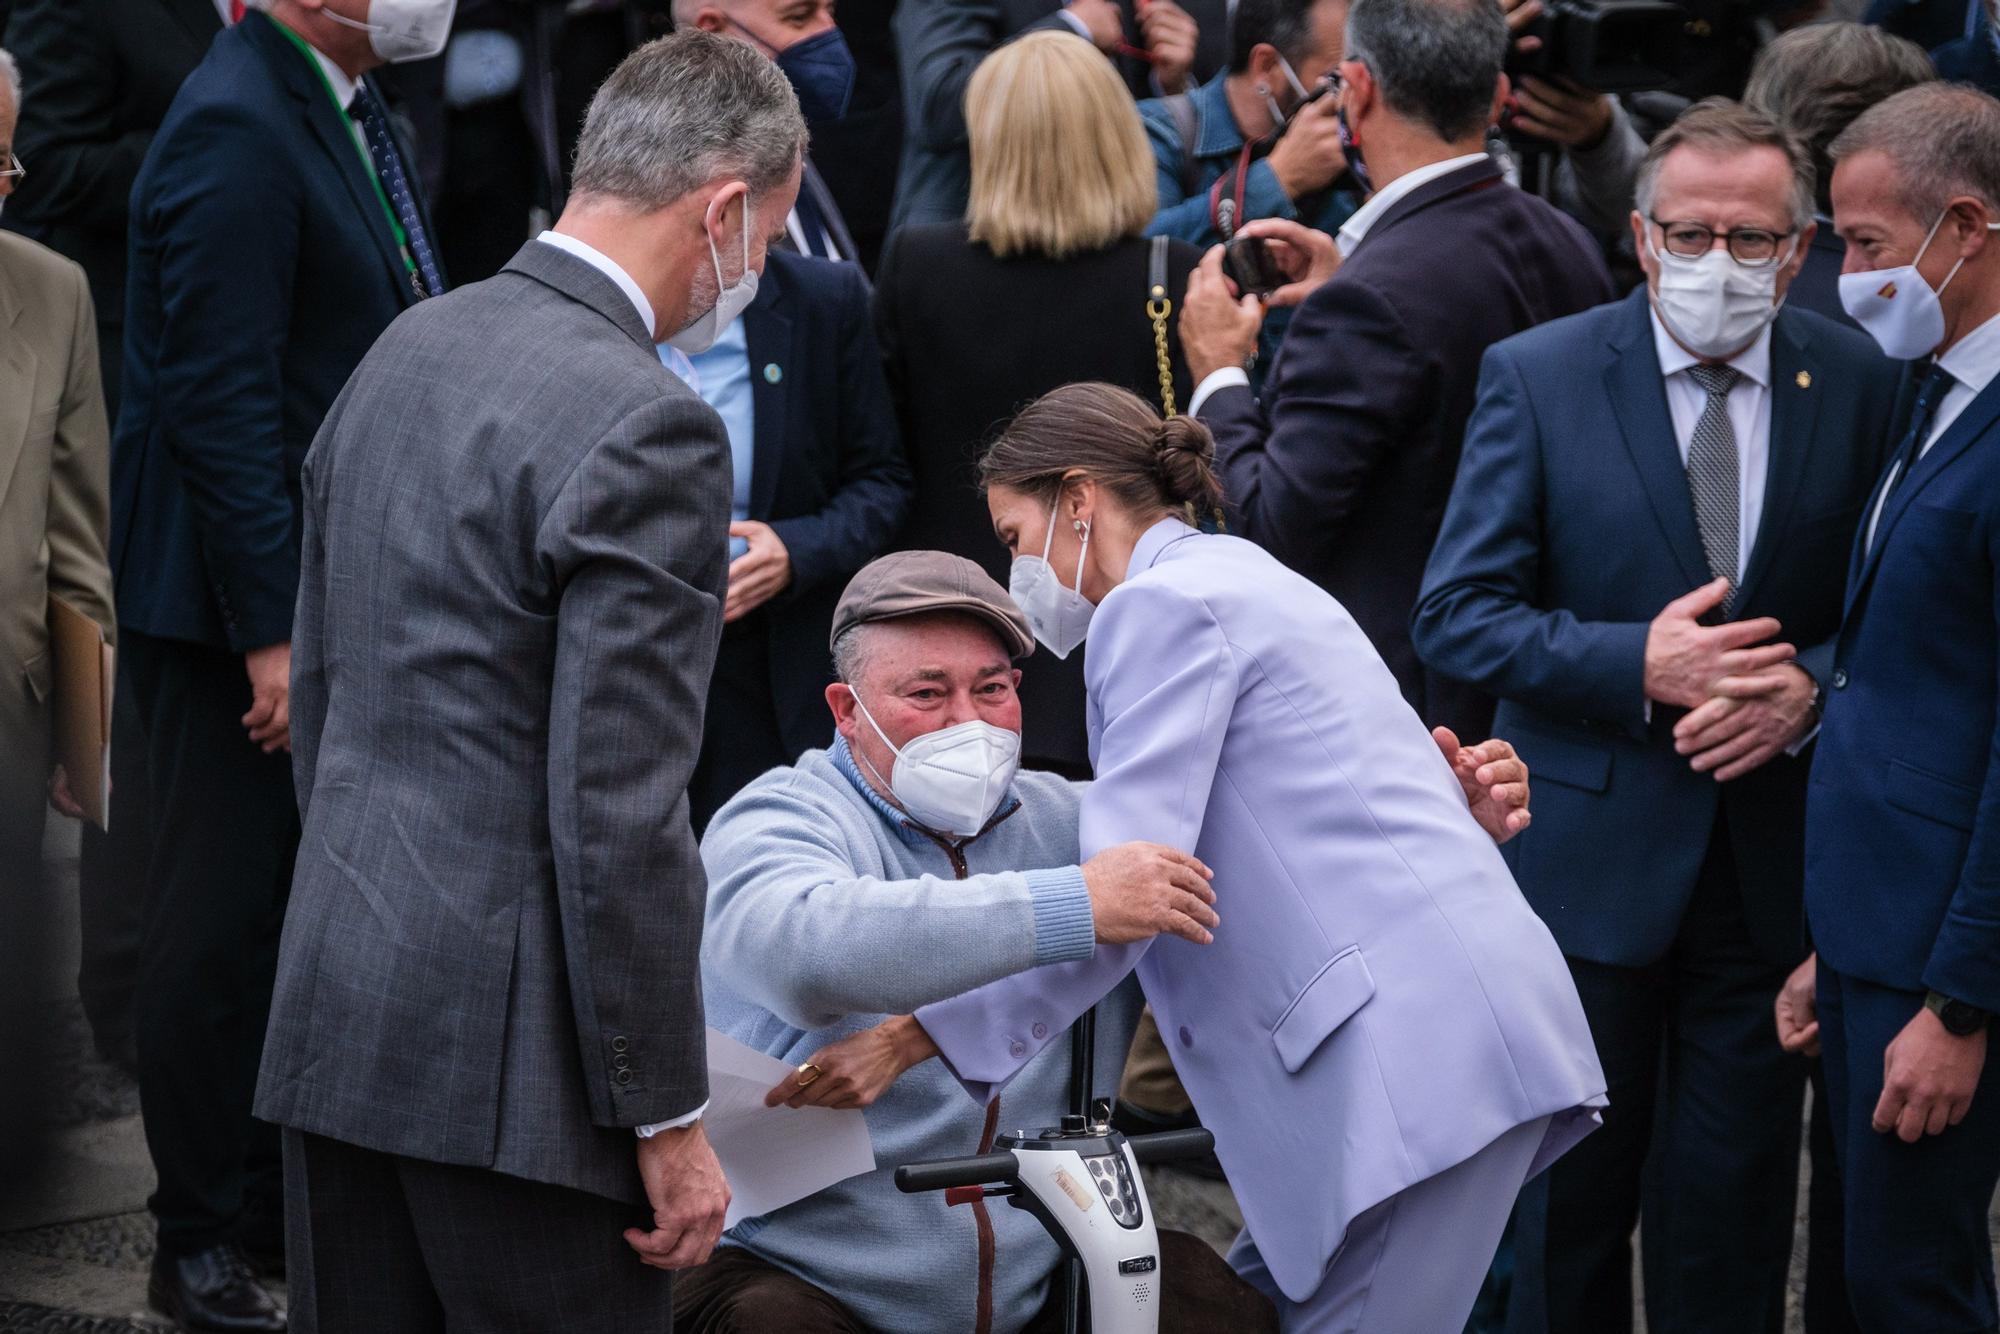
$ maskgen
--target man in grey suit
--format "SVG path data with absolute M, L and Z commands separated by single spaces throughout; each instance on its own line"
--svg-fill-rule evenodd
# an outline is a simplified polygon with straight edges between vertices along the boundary
M 659 363 L 656 340 L 698 351 L 742 308 L 797 192 L 806 129 L 784 74 L 748 45 L 692 31 L 641 48 L 595 95 L 577 151 L 574 192 L 562 218 L 494 278 L 414 308 L 379 340 L 330 413 L 304 468 L 304 557 L 293 644 L 292 729 L 303 831 L 256 1109 L 285 1128 L 292 1328 L 335 1331 L 670 1328 L 669 1271 L 704 1261 L 719 1234 L 729 1193 L 698 1121 L 707 1095 L 698 959 L 705 883 L 685 801 L 720 625 L 730 493 L 729 451 L 720 420 Z

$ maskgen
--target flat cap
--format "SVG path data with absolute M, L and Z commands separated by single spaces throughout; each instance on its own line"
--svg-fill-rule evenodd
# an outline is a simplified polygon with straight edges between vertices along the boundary
M 939 551 L 915 551 L 890 554 L 871 562 L 852 578 L 836 606 L 829 643 L 857 625 L 926 613 L 959 612 L 976 617 L 992 626 L 1015 659 L 1031 655 L 1035 642 L 1026 619 L 1013 599 L 979 565 L 965 558 Z

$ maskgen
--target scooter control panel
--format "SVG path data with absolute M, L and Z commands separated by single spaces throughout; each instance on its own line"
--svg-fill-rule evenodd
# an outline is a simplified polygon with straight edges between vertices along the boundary
M 1099 1194 L 1113 1219 L 1124 1229 L 1137 1229 L 1143 1220 L 1143 1210 L 1133 1180 L 1127 1156 L 1123 1151 L 1083 1158 Z

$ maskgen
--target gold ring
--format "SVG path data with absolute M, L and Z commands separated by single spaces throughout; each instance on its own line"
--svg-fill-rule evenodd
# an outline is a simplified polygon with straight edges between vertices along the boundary
M 817 1080 L 823 1072 L 817 1065 L 809 1061 L 799 1065 L 795 1071 L 799 1088 L 803 1089 Z

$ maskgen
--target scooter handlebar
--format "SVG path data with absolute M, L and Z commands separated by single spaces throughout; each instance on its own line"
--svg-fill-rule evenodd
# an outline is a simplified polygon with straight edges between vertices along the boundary
M 897 1188 L 904 1193 L 919 1193 L 968 1186 L 1011 1183 L 1018 1179 L 1019 1163 L 1012 1152 L 998 1152 L 983 1155 L 900 1166 L 896 1170 L 894 1178 Z
M 1130 1137 L 1128 1141 L 1137 1162 L 1142 1165 L 1161 1163 L 1203 1156 L 1214 1151 L 1214 1137 L 1210 1130 L 1198 1127 L 1190 1129 L 1162 1132 Z

